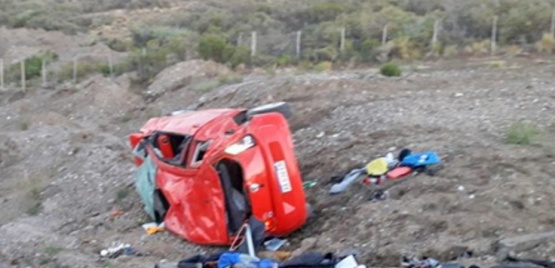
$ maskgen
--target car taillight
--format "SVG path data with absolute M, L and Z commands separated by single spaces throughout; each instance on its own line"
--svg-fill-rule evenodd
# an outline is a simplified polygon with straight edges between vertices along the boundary
M 276 223 L 275 219 L 272 218 L 270 219 L 265 220 L 264 225 L 265 223 L 265 230 L 268 231 L 273 231 L 276 227 Z

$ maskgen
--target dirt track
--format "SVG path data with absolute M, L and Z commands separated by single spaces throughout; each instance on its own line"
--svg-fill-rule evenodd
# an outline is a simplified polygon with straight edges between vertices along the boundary
M 551 211 L 555 204 L 553 174 L 555 174 L 554 115 L 555 84 L 552 79 L 555 64 L 522 59 L 507 61 L 503 68 L 493 68 L 485 61 L 458 61 L 426 63 L 421 66 L 407 66 L 403 78 L 383 78 L 373 69 L 315 74 L 279 73 L 275 76 L 251 75 L 239 84 L 224 86 L 204 95 L 185 86 L 165 93 L 149 104 L 131 91 L 123 78 L 115 82 L 96 77 L 76 88 L 70 87 L 32 92 L 18 101 L 12 93 L 0 95 L 5 104 L 0 107 L 0 166 L 2 173 L 0 188 L 0 213 L 0 266 L 11 264 L 18 267 L 151 267 L 160 259 L 177 260 L 209 249 L 191 245 L 168 233 L 146 236 L 140 227 L 147 219 L 131 184 L 133 168 L 125 135 L 138 127 L 150 116 L 189 106 L 195 108 L 251 106 L 268 102 L 284 100 L 290 102 L 295 110 L 295 116 L 291 123 L 298 157 L 305 180 L 316 180 L 319 185 L 306 191 L 316 210 L 316 218 L 302 230 L 292 236 L 288 248 L 295 249 L 305 237 L 318 239 L 314 250 L 324 251 L 357 248 L 363 252 L 363 260 L 374 267 L 396 267 L 402 254 L 418 255 L 423 254 L 448 261 L 471 249 L 476 257 L 462 261 L 481 265 L 492 265 L 495 240 L 514 235 L 555 229 L 555 217 Z M 368 202 L 370 188 L 355 185 L 347 192 L 337 196 L 328 195 L 330 176 L 345 172 L 393 149 L 397 152 L 404 146 L 416 151 L 435 150 L 441 155 L 444 168 L 435 176 L 420 175 L 392 189 L 390 200 L 376 203 Z M 537 125 L 541 132 L 534 145 L 510 145 L 505 140 L 506 128 L 517 121 L 529 121 Z M 150 253 L 148 257 L 122 257 L 104 264 L 98 260 L 98 251 L 116 241 L 131 243 L 138 251 Z M 549 245 L 526 255 L 538 257 L 555 256 L 555 245 Z M 118 217 L 110 216 L 113 209 L 123 210 L 125 214 Z

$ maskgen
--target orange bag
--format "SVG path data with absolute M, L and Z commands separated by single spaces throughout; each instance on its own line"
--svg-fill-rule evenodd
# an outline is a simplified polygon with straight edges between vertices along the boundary
M 402 178 L 408 176 L 410 173 L 411 175 L 412 169 L 409 167 L 396 167 L 387 173 L 386 176 L 388 179 L 392 179 L 393 180 Z

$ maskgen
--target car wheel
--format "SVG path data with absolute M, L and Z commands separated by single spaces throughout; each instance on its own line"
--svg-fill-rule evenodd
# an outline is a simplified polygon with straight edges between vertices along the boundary
M 292 116 L 292 112 L 290 107 L 288 103 L 284 102 L 277 102 L 259 106 L 248 110 L 247 113 L 247 117 L 251 117 L 255 115 L 268 113 L 275 112 L 281 113 L 286 119 L 288 119 Z

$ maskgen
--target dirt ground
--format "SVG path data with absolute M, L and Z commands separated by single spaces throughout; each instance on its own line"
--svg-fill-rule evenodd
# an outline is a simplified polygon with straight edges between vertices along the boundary
M 241 83 L 223 86 L 209 92 L 194 90 L 188 79 L 175 79 L 171 89 L 145 99 L 130 88 L 125 76 L 112 80 L 98 76 L 76 86 L 67 85 L 48 90 L 38 89 L 25 93 L 0 92 L 0 167 L 1 173 L 0 193 L 0 267 L 152 267 L 160 259 L 175 260 L 218 249 L 192 245 L 167 232 L 147 237 L 140 225 L 148 221 L 133 186 L 133 167 L 126 135 L 138 128 L 150 117 L 181 108 L 246 107 L 276 101 L 288 101 L 294 109 L 295 115 L 291 122 L 298 159 L 305 180 L 315 180 L 318 185 L 307 190 L 308 199 L 315 209 L 315 217 L 301 230 L 291 236 L 285 249 L 295 250 L 304 240 L 311 250 L 336 252 L 353 248 L 361 251 L 361 261 L 372 267 L 398 267 L 400 255 L 425 255 L 439 259 L 486 267 L 495 263 L 495 243 L 502 238 L 554 229 L 555 183 L 555 101 L 555 64 L 549 59 L 539 60 L 521 58 L 493 64 L 485 60 L 454 60 L 405 65 L 402 78 L 388 78 L 380 76 L 377 69 L 340 70 L 327 73 L 302 73 L 284 70 L 274 75 L 254 74 L 245 77 Z M 398 153 L 403 147 L 415 151 L 436 150 L 442 158 L 442 169 L 434 176 L 422 174 L 390 189 L 390 199 L 379 202 L 369 202 L 371 187 L 355 184 L 346 192 L 333 197 L 328 194 L 331 176 L 344 173 L 390 151 Z M 539 133 L 530 145 L 509 144 L 506 139 L 507 129 L 516 122 L 527 122 L 537 127 Z M 128 243 L 147 256 L 124 256 L 111 260 L 101 260 L 97 252 L 117 241 Z M 555 245 L 545 245 L 521 256 L 544 258 L 555 255 Z M 471 258 L 458 258 L 468 250 L 473 253 Z M 112 216 L 114 210 L 124 211 L 122 216 Z

